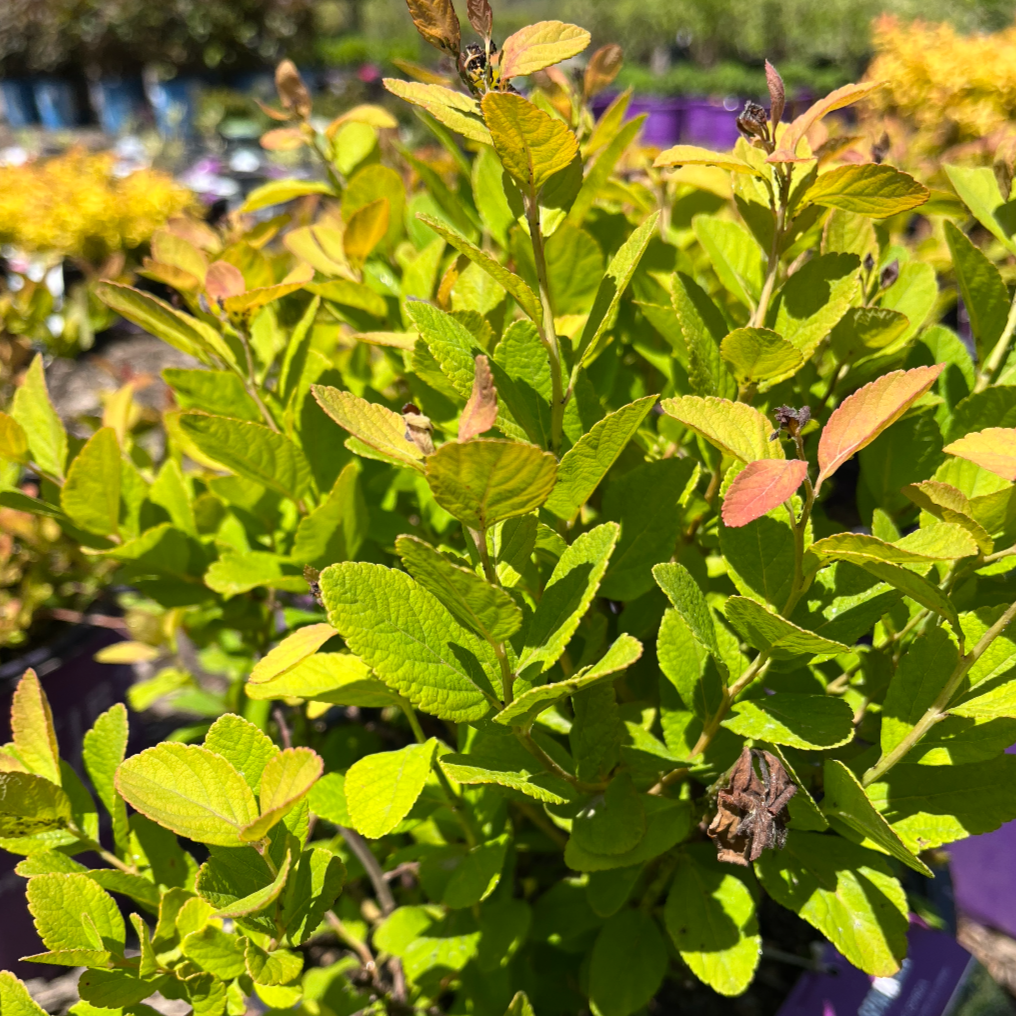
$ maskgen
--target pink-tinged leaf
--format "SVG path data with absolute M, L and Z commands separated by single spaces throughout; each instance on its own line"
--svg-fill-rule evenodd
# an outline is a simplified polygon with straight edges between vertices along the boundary
M 246 292 L 246 283 L 239 269 L 227 262 L 221 260 L 212 263 L 208 268 L 205 279 L 205 286 L 207 294 L 212 301 L 221 302 L 228 298 L 240 295 Z
M 494 426 L 497 416 L 497 395 L 487 356 L 479 355 L 475 359 L 475 372 L 472 390 L 459 422 L 458 441 L 466 441 L 485 432 Z
M 807 462 L 800 460 L 771 460 L 751 461 L 732 482 L 726 493 L 722 510 L 722 517 L 725 525 L 732 528 L 744 526 L 786 501 L 798 488 L 806 477 L 808 468 Z
M 819 475 L 816 488 L 854 454 L 865 447 L 896 420 L 934 384 L 945 364 L 891 372 L 860 388 L 841 403 L 831 416 L 821 435 L 818 450 Z
M 989 428 L 978 432 L 969 434 L 945 447 L 946 452 L 966 459 L 1010 481 L 1016 481 L 1016 428 Z
M 866 82 L 859 84 L 847 84 L 835 90 L 815 103 L 793 121 L 779 139 L 779 149 L 767 158 L 769 163 L 803 161 L 796 156 L 797 146 L 811 127 L 829 113 L 851 104 L 865 97 L 882 86 L 881 82 Z

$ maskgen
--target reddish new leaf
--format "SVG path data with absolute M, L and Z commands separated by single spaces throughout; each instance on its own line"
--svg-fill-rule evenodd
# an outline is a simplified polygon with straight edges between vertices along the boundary
M 944 452 L 964 458 L 1010 481 L 1016 481 L 1016 428 L 989 428 L 978 432 L 969 434 L 945 447 Z
M 765 68 L 768 90 L 770 95 L 771 105 L 770 119 L 774 127 L 781 121 L 785 105 L 785 89 L 783 81 L 777 69 L 766 59 Z
M 239 269 L 228 262 L 219 260 L 212 263 L 208 268 L 205 279 L 205 289 L 210 299 L 220 303 L 228 298 L 240 295 L 246 292 L 246 283 Z
M 492 30 L 493 14 L 488 0 L 467 0 L 467 14 L 470 24 L 478 34 L 486 38 L 490 37 Z
M 476 368 L 472 390 L 459 422 L 458 441 L 466 441 L 490 429 L 495 423 L 497 416 L 497 396 L 487 356 L 479 355 L 475 359 Z
M 841 403 L 831 416 L 821 435 L 818 450 L 819 475 L 816 488 L 854 454 L 866 446 L 895 421 L 922 395 L 929 390 L 944 368 L 944 364 L 891 372 L 860 388 Z
M 771 459 L 750 462 L 733 481 L 727 491 L 722 508 L 722 517 L 725 525 L 732 528 L 744 526 L 762 516 L 788 499 L 796 491 L 807 475 L 807 462 L 800 460 L 783 460 Z

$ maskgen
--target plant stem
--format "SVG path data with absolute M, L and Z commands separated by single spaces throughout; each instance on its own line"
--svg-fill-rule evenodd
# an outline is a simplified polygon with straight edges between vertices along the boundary
M 1003 362 L 1011 340 L 1016 329 L 1016 293 L 1014 293 L 1003 332 L 985 363 L 976 381 L 974 391 L 976 393 L 982 391 L 990 385 L 995 374 Z
M 547 352 L 550 364 L 552 387 L 551 416 L 551 445 L 555 455 L 559 451 L 563 427 L 564 397 L 560 349 L 557 339 L 543 241 L 541 232 L 538 201 L 535 192 L 526 201 L 526 210 L 543 314 L 543 325 L 541 341 Z
M 785 173 L 782 168 L 778 166 L 777 171 L 780 177 L 780 198 L 775 218 L 773 239 L 768 259 L 766 276 L 757 306 L 749 323 L 755 327 L 764 327 L 766 318 L 779 270 L 780 256 L 780 248 L 783 238 L 789 193 L 789 173 Z
M 513 728 L 518 739 L 534 757 L 538 759 L 547 771 L 553 775 L 567 782 L 582 793 L 587 794 L 601 793 L 608 784 L 591 784 L 580 780 L 565 770 L 547 754 L 531 735 L 531 727 L 523 728 Z
M 246 327 L 236 326 L 236 332 L 240 339 L 244 349 L 247 366 L 248 375 L 245 379 L 241 373 L 237 372 L 243 382 L 248 393 L 256 404 L 268 427 L 276 433 L 282 433 L 260 395 L 256 379 L 255 370 L 249 337 L 247 333 Z
M 501 589 L 501 583 L 487 547 L 486 530 L 470 530 L 469 531 L 475 545 L 483 567 L 485 576 L 489 584 Z M 512 674 L 503 642 L 497 642 L 487 639 L 497 657 L 501 674 L 504 705 L 510 704 L 513 700 L 514 675 Z
M 104 848 L 99 842 L 90 838 L 74 824 L 70 823 L 66 826 L 69 832 L 76 836 L 83 846 L 97 854 L 105 861 L 112 866 L 123 872 L 134 874 L 138 871 L 134 866 L 129 865 Z
M 339 830 L 351 851 L 364 868 L 372 884 L 383 915 L 386 916 L 396 909 L 396 904 L 393 895 L 380 866 L 363 837 L 354 830 L 346 827 L 338 826 Z
M 889 753 L 884 753 L 877 763 L 864 774 L 862 784 L 866 787 L 880 779 L 908 753 L 936 723 L 945 718 L 952 699 L 966 675 L 991 644 L 1016 616 L 1016 603 L 1015 601 L 985 633 L 969 653 L 961 656 L 948 681 L 933 704 L 902 740 Z

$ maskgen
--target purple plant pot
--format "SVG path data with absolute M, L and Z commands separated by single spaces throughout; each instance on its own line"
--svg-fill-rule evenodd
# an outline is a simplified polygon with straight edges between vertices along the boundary
M 641 133 L 641 139 L 644 144 L 662 148 L 670 147 L 680 140 L 683 122 L 685 100 L 680 97 L 634 96 L 630 103 L 625 116 L 626 122 L 642 114 L 648 115 Z M 613 94 L 601 94 L 593 100 L 592 109 L 595 116 L 599 118 L 617 96 Z
M 697 145 L 716 151 L 727 151 L 733 147 L 739 136 L 736 124 L 737 111 L 741 104 L 733 100 L 722 101 L 699 98 L 689 98 L 685 101 L 685 111 L 681 142 Z
M 83 736 L 100 714 L 125 697 L 127 689 L 134 679 L 131 666 L 96 663 L 92 658 L 99 649 L 122 639 L 113 631 L 81 626 L 56 639 L 50 647 L 34 651 L 0 667 L 0 744 L 11 739 L 8 720 L 13 690 L 23 671 L 30 666 L 36 669 L 51 705 L 61 756 L 72 763 L 80 776 L 85 775 L 80 764 Z M 0 850 L 0 969 L 8 970 L 23 978 L 53 978 L 64 972 L 61 967 L 20 962 L 20 957 L 44 951 L 27 908 L 24 879 L 13 871 L 20 857 Z

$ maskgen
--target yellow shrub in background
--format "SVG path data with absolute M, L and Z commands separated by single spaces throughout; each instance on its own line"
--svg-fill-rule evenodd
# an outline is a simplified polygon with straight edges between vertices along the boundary
M 887 83 L 871 97 L 871 110 L 897 120 L 909 135 L 910 155 L 919 159 L 936 158 L 952 148 L 951 157 L 988 158 L 1016 127 L 1016 26 L 997 33 L 964 36 L 949 24 L 935 24 L 919 21 L 904 23 L 894 16 L 884 15 L 874 24 L 873 39 L 876 55 L 866 77 Z
M 117 157 L 110 153 L 90 154 L 81 149 L 73 149 L 55 158 L 0 168 L 0 243 L 8 243 L 29 254 L 52 254 L 75 257 L 97 266 L 116 252 L 132 249 L 147 241 L 167 220 L 194 205 L 194 195 L 169 175 L 156 170 L 140 169 L 121 175 L 117 172 Z

